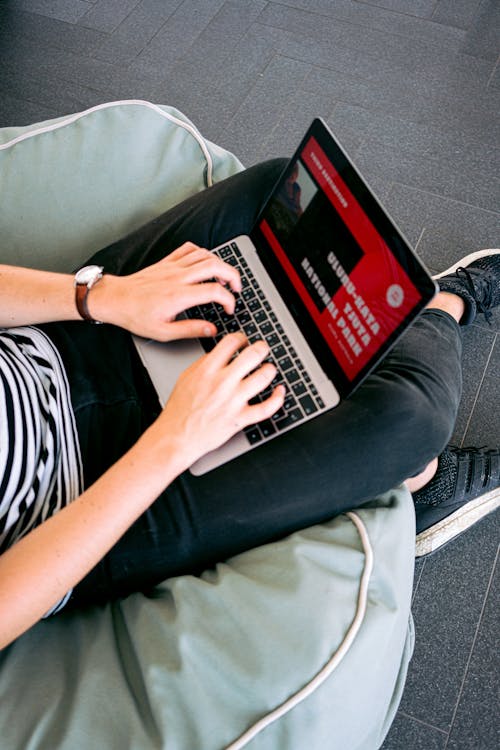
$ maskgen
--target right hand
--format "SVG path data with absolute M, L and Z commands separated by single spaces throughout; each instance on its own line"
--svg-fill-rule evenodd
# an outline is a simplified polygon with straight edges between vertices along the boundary
M 192 364 L 180 377 L 162 413 L 157 421 L 157 426 L 169 436 L 169 442 L 174 441 L 182 469 L 186 469 L 208 452 L 219 447 L 246 426 L 270 418 L 283 404 L 285 396 L 284 385 L 277 386 L 269 398 L 252 406 L 248 402 L 271 383 L 277 372 L 275 365 L 261 362 L 269 355 L 269 347 L 265 341 L 258 341 L 249 346 L 244 333 L 233 333 L 224 337 L 213 350 Z

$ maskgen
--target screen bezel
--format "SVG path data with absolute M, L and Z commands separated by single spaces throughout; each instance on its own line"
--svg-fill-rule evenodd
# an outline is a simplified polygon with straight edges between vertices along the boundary
M 421 312 L 439 290 L 424 265 L 416 255 L 409 243 L 382 205 L 322 119 L 316 117 L 292 158 L 280 177 L 260 214 L 250 234 L 259 257 L 324 371 L 334 384 L 341 398 L 345 398 L 353 392 L 394 345 L 405 329 Z M 316 325 L 306 307 L 271 248 L 260 227 L 270 200 L 290 166 L 298 159 L 311 137 L 315 138 L 359 204 L 421 295 L 421 299 L 410 311 L 356 375 L 351 379 L 347 377 Z

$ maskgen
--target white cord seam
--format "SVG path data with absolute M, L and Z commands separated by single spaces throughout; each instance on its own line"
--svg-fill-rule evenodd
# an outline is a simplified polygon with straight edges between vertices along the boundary
M 207 187 L 213 185 L 213 163 L 211 155 L 204 139 L 194 126 L 166 112 L 157 105 L 147 101 L 141 100 L 119 100 L 121 101 L 108 102 L 100 104 L 86 110 L 70 116 L 62 121 L 34 130 L 24 133 L 9 141 L 0 145 L 0 151 L 8 149 L 21 142 L 35 136 L 54 131 L 71 124 L 83 117 L 98 111 L 113 107 L 127 105 L 144 106 L 152 110 L 186 130 L 195 138 L 202 151 L 207 163 Z
M 258 734 L 275 721 L 282 717 L 314 692 L 334 671 L 348 652 L 360 628 L 365 616 L 367 607 L 369 583 L 373 569 L 374 556 L 368 533 L 365 525 L 357 513 L 349 512 L 345 514 L 355 525 L 361 540 L 365 557 L 365 562 L 359 585 L 356 613 L 338 649 L 324 666 L 304 687 L 299 690 L 278 707 L 262 718 L 246 731 L 236 740 L 225 748 L 225 750 L 240 750 Z

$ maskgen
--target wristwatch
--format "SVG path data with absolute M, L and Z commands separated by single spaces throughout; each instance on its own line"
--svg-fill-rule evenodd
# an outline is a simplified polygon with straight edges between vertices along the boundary
M 76 273 L 74 281 L 75 291 L 75 300 L 77 309 L 80 315 L 85 320 L 97 324 L 102 322 L 94 319 L 89 312 L 87 301 L 90 289 L 102 278 L 104 267 L 95 265 L 90 265 L 82 268 Z

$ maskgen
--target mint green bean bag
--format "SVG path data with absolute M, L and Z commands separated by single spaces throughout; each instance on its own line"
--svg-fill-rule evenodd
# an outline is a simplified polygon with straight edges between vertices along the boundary
M 245 748 L 252 750 L 373 750 L 380 746 L 397 709 L 413 644 L 410 610 L 415 531 L 411 497 L 403 486 L 374 500 L 370 506 L 230 559 L 199 577 L 185 576 L 166 581 L 153 592 L 84 613 L 68 613 L 43 621 L 0 654 L 0 745 L 3 750 L 150 750 L 215 750 Z M 144 102 L 123 102 L 101 105 L 83 113 L 26 128 L 0 129 L 0 210 L 1 262 L 69 271 L 96 250 L 153 217 L 181 199 L 242 168 L 236 157 L 202 138 L 194 126 L 178 111 Z

